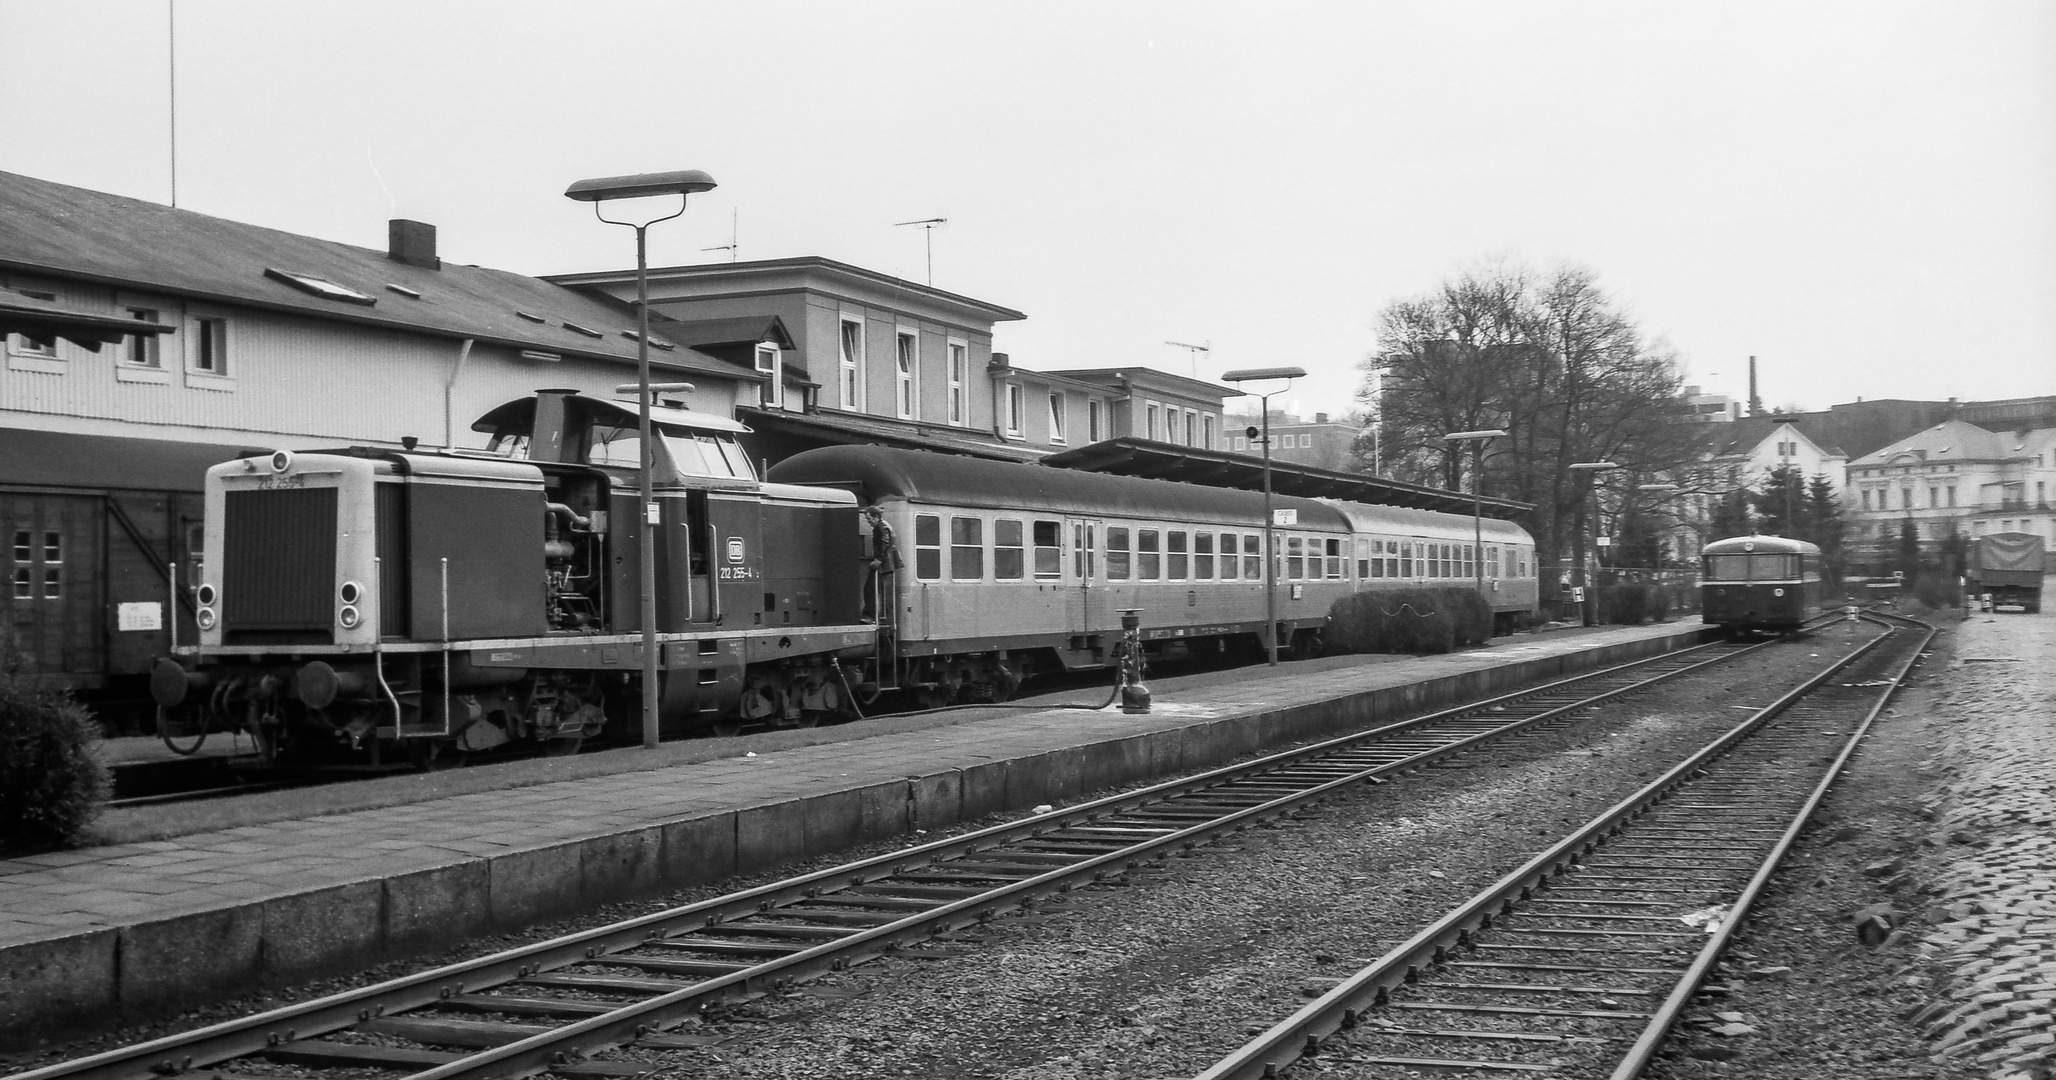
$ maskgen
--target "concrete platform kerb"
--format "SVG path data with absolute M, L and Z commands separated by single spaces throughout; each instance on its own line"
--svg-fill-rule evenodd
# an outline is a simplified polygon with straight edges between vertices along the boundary
M 697 763 L 132 844 L 0 861 L 0 1050 L 29 1048 L 80 1032 L 151 1020 L 267 986 L 289 985 L 396 959 L 433 955 L 461 941 L 906 834 L 1211 767 L 1263 749 L 1341 734 L 1479 696 L 1685 647 L 1706 632 L 1697 623 L 1672 623 L 1512 641 L 1496 648 L 1315 673 L 1250 669 L 1235 684 L 1185 692 L 1159 685 L 1155 712 L 1032 710 L 949 727 L 871 735 L 851 724 L 847 741 Z

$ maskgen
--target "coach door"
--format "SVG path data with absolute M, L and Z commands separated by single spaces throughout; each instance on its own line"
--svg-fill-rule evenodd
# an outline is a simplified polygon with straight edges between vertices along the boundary
M 1098 550 L 1101 522 L 1096 519 L 1070 518 L 1066 522 L 1070 537 L 1071 578 L 1077 587 L 1068 590 L 1072 599 L 1066 607 L 1066 624 L 1074 633 L 1083 634 L 1098 631 L 1107 616 Z

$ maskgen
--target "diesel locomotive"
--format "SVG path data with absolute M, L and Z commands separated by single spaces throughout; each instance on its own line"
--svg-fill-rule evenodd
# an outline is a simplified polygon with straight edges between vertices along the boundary
M 1261 494 L 868 445 L 803 451 L 758 477 L 736 438 L 748 430 L 732 419 L 668 405 L 652 407 L 660 728 L 666 736 L 740 730 L 743 725 L 805 726 L 858 714 L 859 702 L 887 689 L 911 690 L 925 704 L 1004 699 L 1036 672 L 1114 667 L 1122 609 L 1140 608 L 1148 652 L 1255 652 L 1265 624 L 1265 574 L 1275 575 L 1281 643 L 1312 653 L 1331 602 L 1350 591 L 1431 584 L 1470 585 L 1482 572 L 1491 604 L 1510 623 L 1535 612 L 1534 544 L 1516 525 L 1487 520 L 1479 545 L 1469 516 L 1279 496 L 1272 558 L 1264 558 Z M 368 762 L 525 743 L 558 749 L 638 727 L 642 660 L 636 471 L 641 452 L 634 404 L 546 390 L 492 410 L 473 427 L 491 437 L 485 451 L 355 448 L 248 456 L 213 467 L 206 478 L 206 559 L 194 593 L 199 638 L 155 665 L 151 688 L 166 725 L 243 730 L 266 758 L 346 756 Z
M 1775 536 L 1754 535 L 1714 541 L 1702 547 L 1702 621 L 1724 627 L 1732 634 L 1791 632 L 1821 612 L 1821 550 L 1810 542 Z

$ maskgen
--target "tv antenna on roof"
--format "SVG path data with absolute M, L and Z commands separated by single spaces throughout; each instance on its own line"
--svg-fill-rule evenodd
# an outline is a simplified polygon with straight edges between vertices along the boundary
M 1197 362 L 1201 353 L 1210 354 L 1210 344 L 1193 344 L 1166 340 L 1165 344 L 1187 349 L 1191 361 L 1193 378 L 1197 378 Z
M 927 267 L 927 277 L 926 284 L 932 286 L 932 231 L 935 226 L 946 223 L 947 217 L 939 217 L 894 223 L 894 227 L 917 225 L 922 227 L 926 241 Z
M 724 245 L 720 245 L 699 249 L 703 251 L 715 251 L 726 250 L 730 252 L 730 261 L 735 263 L 739 251 L 738 240 L 738 227 L 739 211 L 732 208 L 730 241 Z

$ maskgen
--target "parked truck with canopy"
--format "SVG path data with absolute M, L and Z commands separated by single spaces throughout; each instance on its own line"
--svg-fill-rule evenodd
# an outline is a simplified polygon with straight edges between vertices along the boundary
M 2046 566 L 2045 541 L 2041 536 L 2023 532 L 1999 532 L 1971 537 L 1966 562 L 1966 585 L 1971 596 L 1990 606 L 2019 605 L 2028 613 L 2038 613 Z

